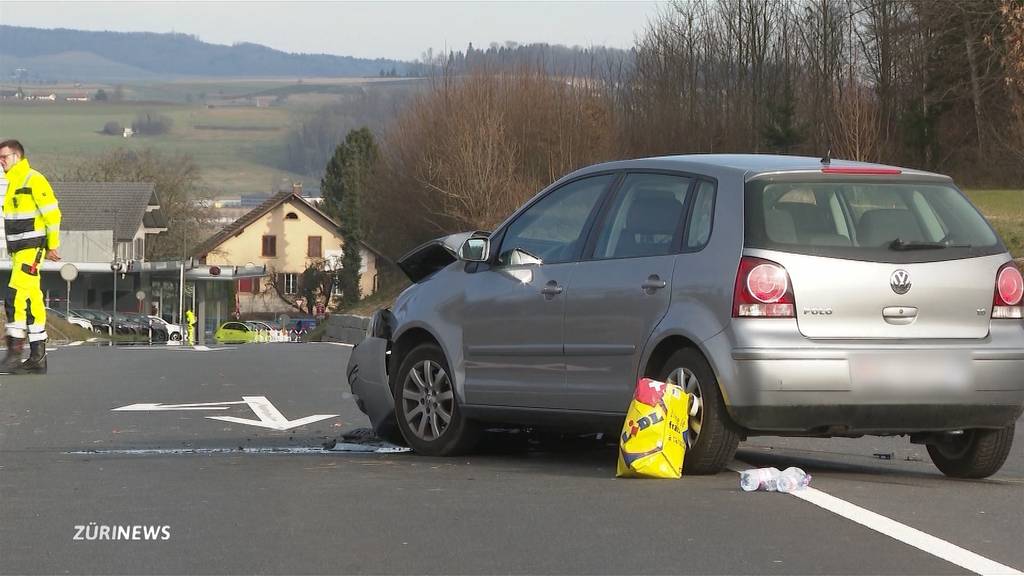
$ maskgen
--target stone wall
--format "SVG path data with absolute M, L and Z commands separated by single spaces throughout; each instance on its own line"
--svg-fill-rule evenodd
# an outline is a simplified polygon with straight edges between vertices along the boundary
M 330 316 L 327 320 L 327 327 L 323 337 L 323 341 L 337 342 L 355 345 L 359 343 L 365 338 L 370 319 L 366 317 L 350 315 L 340 315 L 336 314 Z

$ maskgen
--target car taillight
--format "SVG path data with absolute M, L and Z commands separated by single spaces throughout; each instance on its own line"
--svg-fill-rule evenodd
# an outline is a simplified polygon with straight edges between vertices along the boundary
M 781 265 L 767 260 L 751 257 L 743 257 L 740 262 L 734 290 L 733 317 L 750 317 L 791 318 L 795 317 L 795 300 L 791 283 L 787 272 Z
M 1024 277 L 1012 262 L 1001 267 L 997 275 L 993 301 L 992 319 L 1021 319 L 1024 315 L 1024 307 L 1021 302 L 1024 298 Z

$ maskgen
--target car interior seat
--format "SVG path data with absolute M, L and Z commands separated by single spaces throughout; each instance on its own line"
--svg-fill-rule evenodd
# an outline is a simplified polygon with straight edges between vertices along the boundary
M 676 198 L 671 190 L 648 189 L 637 191 L 627 213 L 626 224 L 614 250 L 614 257 L 624 257 L 647 256 L 668 254 L 671 250 L 674 237 L 682 216 L 683 206 Z
M 882 246 L 898 238 L 904 241 L 924 241 L 924 236 L 916 219 L 909 209 L 872 209 L 864 212 L 859 221 L 857 227 L 859 243 L 863 246 Z

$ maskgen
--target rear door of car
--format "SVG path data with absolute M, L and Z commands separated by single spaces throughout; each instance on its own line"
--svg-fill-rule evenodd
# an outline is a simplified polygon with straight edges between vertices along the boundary
M 855 339 L 980 339 L 988 336 L 996 270 L 1006 259 L 1005 250 L 991 228 L 955 187 L 944 181 L 916 181 L 907 177 L 797 177 L 783 174 L 748 183 L 746 194 L 746 254 L 775 261 L 787 270 L 795 298 L 797 322 L 801 334 L 810 338 Z
M 609 412 L 625 411 L 635 384 L 634 378 L 644 345 L 658 323 L 668 311 L 672 292 L 671 284 L 678 254 L 681 250 L 686 217 L 699 180 L 679 173 L 627 173 L 614 197 L 607 205 L 594 230 L 585 256 L 576 269 L 567 291 L 565 333 L 567 394 L 561 409 Z

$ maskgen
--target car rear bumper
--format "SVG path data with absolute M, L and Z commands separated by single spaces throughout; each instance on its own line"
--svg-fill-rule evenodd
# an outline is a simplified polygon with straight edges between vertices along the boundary
M 363 413 L 367 415 L 375 432 L 381 436 L 387 435 L 394 423 L 394 399 L 390 387 L 386 368 L 388 341 L 382 338 L 368 337 L 352 349 L 346 372 L 347 380 L 357 405 Z
M 793 320 L 759 320 L 738 323 L 704 344 L 717 374 L 732 418 L 741 426 L 753 432 L 833 435 L 877 434 L 951 430 L 978 427 L 1004 427 L 1015 421 L 1024 409 L 1024 324 L 1017 322 L 996 322 L 987 338 L 973 341 L 927 340 L 890 342 L 809 340 L 799 335 Z

